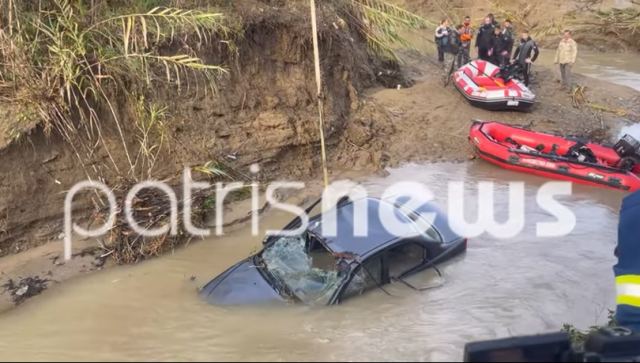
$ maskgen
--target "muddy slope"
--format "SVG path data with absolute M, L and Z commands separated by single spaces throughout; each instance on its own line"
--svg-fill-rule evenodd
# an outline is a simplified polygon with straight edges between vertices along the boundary
M 179 93 L 172 89 L 159 88 L 145 97 L 167 106 L 169 111 L 168 142 L 152 176 L 158 179 L 174 177 L 186 166 L 202 165 L 209 161 L 216 161 L 239 173 L 248 173 L 248 166 L 253 163 L 261 163 L 261 179 L 269 180 L 281 177 L 308 178 L 319 170 L 319 151 L 315 84 L 306 3 L 247 0 L 231 4 L 227 11 L 242 15 L 243 32 L 236 42 L 237 54 L 230 54 L 217 45 L 201 49 L 201 57 L 213 64 L 224 63 L 229 70 L 228 75 L 218 80 L 218 91 L 205 93 L 199 88 L 184 89 Z M 119 168 L 126 171 L 126 158 L 114 125 L 105 127 L 106 146 L 97 145 L 93 155 L 80 155 L 87 160 L 84 169 L 78 161 L 76 152 L 54 134 L 48 137 L 37 127 L 27 136 L 0 151 L 0 256 L 21 251 L 60 237 L 65 191 L 88 174 L 97 175 L 110 185 L 116 185 L 120 180 L 105 151 L 107 147 Z M 362 90 L 378 84 L 378 79 L 392 85 L 407 83 L 394 76 L 397 69 L 388 69 L 369 55 L 360 34 L 342 21 L 341 12 L 329 3 L 324 3 L 320 10 L 321 49 L 326 105 L 326 132 L 332 157 L 342 153 L 340 140 L 347 134 L 354 134 L 355 143 L 362 147 L 372 140 L 371 121 L 356 122 L 354 130 L 350 131 L 348 120 L 359 114 L 373 115 L 377 111 L 360 102 Z M 122 100 L 117 106 L 130 153 L 136 153 L 136 135 L 132 125 L 131 100 Z M 359 151 L 356 158 L 340 158 L 343 167 L 380 165 L 382 158 L 379 144 L 374 151 Z M 85 210 L 91 205 L 86 201 L 76 207 Z M 378 75 L 393 75 L 382 80 Z

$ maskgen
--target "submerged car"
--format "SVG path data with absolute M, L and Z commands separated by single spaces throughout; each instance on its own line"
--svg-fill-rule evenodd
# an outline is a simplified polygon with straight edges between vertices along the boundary
M 467 246 L 467 240 L 450 230 L 447 216 L 432 204 L 428 203 L 411 210 L 404 206 L 373 198 L 367 198 L 356 202 L 349 200 L 341 202 L 331 211 L 335 227 L 331 235 L 323 235 L 322 224 L 327 221 L 329 212 L 310 218 L 308 227 L 302 234 L 294 236 L 270 236 L 265 240 L 263 250 L 232 267 L 212 280 L 200 290 L 200 296 L 213 305 L 242 305 L 272 303 L 278 304 L 299 302 L 312 305 L 332 305 L 397 280 L 409 284 L 403 279 L 436 266 L 464 252 Z M 390 233 L 380 218 L 386 213 L 391 213 L 400 222 L 400 229 Z M 295 218 L 284 230 L 296 230 L 300 225 L 300 218 Z M 353 232 L 366 221 L 366 236 Z M 367 221 L 355 220 L 356 214 L 360 219 L 363 214 Z M 355 203 L 364 203 L 364 208 L 357 207 Z

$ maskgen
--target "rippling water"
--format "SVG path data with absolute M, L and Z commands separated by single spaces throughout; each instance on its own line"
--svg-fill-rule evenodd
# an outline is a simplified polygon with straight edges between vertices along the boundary
M 623 194 L 577 186 L 573 196 L 562 199 L 578 216 L 578 227 L 569 237 L 554 239 L 535 238 L 535 222 L 552 220 L 535 205 L 535 190 L 544 180 L 510 173 L 479 162 L 470 164 L 409 165 L 390 171 L 390 177 L 369 179 L 364 184 L 375 192 L 396 181 L 409 180 L 424 182 L 441 201 L 446 192 L 445 181 L 467 180 L 471 195 L 473 180 L 493 180 L 497 182 L 497 210 L 504 210 L 506 202 L 506 180 L 514 179 L 527 181 L 527 227 L 518 238 L 506 241 L 484 236 L 470 241 L 468 253 L 444 267 L 446 286 L 424 293 L 417 293 L 399 285 L 390 286 L 391 297 L 377 290 L 337 307 L 321 308 L 294 306 L 283 308 L 238 308 L 224 309 L 204 304 L 196 297 L 196 287 L 248 254 L 261 243 L 246 230 L 231 233 L 224 238 L 200 242 L 169 256 L 136 266 L 111 269 L 66 283 L 0 318 L 0 359 L 5 360 L 332 360 L 426 360 L 461 359 L 464 344 L 469 341 L 558 330 L 565 321 L 582 327 L 605 322 L 606 310 L 614 306 L 612 267 L 617 223 L 617 209 Z M 263 227 L 275 228 L 283 225 L 289 217 L 273 212 L 263 218 Z M 194 283 L 189 280 L 192 275 L 198 278 Z M 467 199 L 472 206 L 476 197 Z

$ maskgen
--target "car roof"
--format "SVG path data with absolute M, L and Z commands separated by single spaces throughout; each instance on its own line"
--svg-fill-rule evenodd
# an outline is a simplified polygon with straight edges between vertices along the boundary
M 339 205 L 333 210 L 312 218 L 309 225 L 309 231 L 323 239 L 327 247 L 335 253 L 344 253 L 348 252 L 366 258 L 368 254 L 373 253 L 396 242 L 406 236 L 415 235 L 416 231 L 410 220 L 401 210 L 390 203 L 374 198 L 366 198 L 359 200 Z M 399 221 L 404 222 L 396 233 L 390 233 L 384 225 L 380 217 L 380 213 L 394 213 Z M 366 236 L 358 236 L 355 232 L 355 214 L 359 212 L 359 208 L 363 208 L 368 223 Z M 336 222 L 335 235 L 323 235 L 323 223 L 330 223 L 326 219 L 332 213 L 336 213 Z
M 433 225 L 440 235 L 445 243 L 453 242 L 461 238 L 450 226 L 448 215 L 443 212 L 435 203 L 427 202 L 414 209 L 414 212 L 424 217 L 432 214 L 436 217 L 433 220 Z M 397 202 L 404 205 L 410 198 L 399 198 Z

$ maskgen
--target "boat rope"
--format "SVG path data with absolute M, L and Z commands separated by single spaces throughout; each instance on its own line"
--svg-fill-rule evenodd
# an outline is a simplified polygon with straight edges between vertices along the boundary
M 312 33 L 314 53 L 315 74 L 317 89 L 317 96 L 319 119 L 319 125 L 318 123 L 321 146 L 321 154 L 323 174 L 324 184 L 325 188 L 327 188 L 329 184 L 328 170 L 327 166 L 326 147 L 324 135 L 324 121 L 323 117 L 324 101 L 324 96 L 322 92 L 322 83 L 320 63 L 320 57 L 318 37 L 318 32 L 315 0 L 310 0 L 311 19 L 312 27 Z

